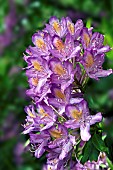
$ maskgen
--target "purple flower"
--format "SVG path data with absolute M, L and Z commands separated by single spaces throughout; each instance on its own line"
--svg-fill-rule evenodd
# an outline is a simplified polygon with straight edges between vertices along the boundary
M 33 131 L 39 130 L 39 127 L 35 127 L 34 124 L 34 120 L 37 116 L 36 111 L 35 113 L 34 106 L 32 105 L 28 106 L 26 106 L 25 109 L 26 114 L 27 112 L 26 123 L 25 125 L 24 123 L 24 128 L 25 128 L 23 132 L 23 134 L 25 134 L 29 133 Z
M 55 58 L 53 59 L 51 59 L 49 63 L 50 67 L 50 68 L 53 73 L 51 77 L 52 84 L 53 83 L 58 84 L 61 84 L 61 88 L 63 91 L 73 83 L 74 79 L 74 70 L 72 65 L 69 61 L 65 61 L 62 65 L 62 63 L 59 59 Z
M 49 23 L 50 24 L 46 24 L 46 29 L 44 30 L 47 30 L 50 34 L 51 36 L 58 35 L 59 37 L 63 37 L 66 33 L 67 29 L 66 24 L 66 19 L 63 17 L 61 20 L 61 22 L 58 20 L 56 16 L 54 16 L 50 18 Z
M 97 123 L 95 122 L 100 122 L 102 120 L 102 116 L 100 112 L 95 115 L 89 115 L 89 112 L 86 101 L 81 101 L 81 102 L 75 105 L 68 105 L 66 108 L 66 114 L 69 118 L 69 120 L 63 124 L 68 128 L 74 129 L 79 128 L 80 128 L 80 132 L 81 138 L 83 141 L 88 141 L 90 138 L 91 137 L 90 132 L 90 125 Z
M 42 131 L 51 127 L 51 125 L 52 127 L 55 121 L 56 121 L 57 117 L 54 112 L 50 106 L 47 106 L 44 102 L 42 103 L 38 103 L 37 106 L 37 114 L 34 110 L 34 106 L 30 105 L 29 107 L 25 107 L 25 110 L 28 115 L 26 119 L 26 124 L 24 126 L 25 129 L 23 133 L 26 134 L 26 133 L 30 133 L 30 132 L 38 130 L 38 131 Z
M 52 74 L 51 70 L 49 69 L 48 62 L 44 59 L 40 57 L 37 58 L 36 56 L 34 57 L 30 57 L 26 58 L 27 63 L 28 61 L 28 66 L 26 72 L 27 77 L 28 75 L 28 80 L 30 87 L 30 88 L 27 92 L 27 94 L 33 97 L 35 96 L 40 97 L 40 92 L 42 97 L 43 92 L 44 93 L 45 93 L 44 97 L 46 95 L 47 91 L 49 91 L 49 86 L 48 88 L 49 83 L 49 79 L 51 74 Z M 45 90 L 46 88 L 46 93 L 45 92 L 44 88 Z
M 47 146 L 48 142 L 50 139 L 49 133 L 48 135 L 46 132 L 41 132 L 41 134 L 30 134 L 30 140 L 32 144 L 34 144 L 35 153 L 35 157 L 40 158 L 45 151 L 45 148 L 43 147 Z
M 104 46 L 103 44 L 104 40 L 104 36 L 101 34 L 96 32 L 92 34 L 92 29 L 89 29 L 85 28 L 82 30 L 81 37 L 81 42 L 84 49 L 85 50 L 90 49 L 88 50 L 92 50 L 94 55 L 100 54 L 104 54 L 106 52 L 110 51 L 111 49 L 108 45 Z
M 35 120 L 35 122 L 37 125 L 38 123 L 40 127 L 40 131 L 42 131 L 51 127 L 52 125 L 53 127 L 54 122 L 56 122 L 57 117 L 54 112 L 52 108 L 49 106 L 48 106 L 43 102 L 41 103 L 39 103 L 37 104 L 38 116 Z
M 68 17 L 66 17 L 67 25 L 68 32 L 71 34 L 72 37 L 73 35 L 76 40 L 80 35 L 81 32 L 83 28 L 83 23 L 81 19 L 77 20 L 75 24 L 74 26 L 74 24 L 70 18 Z
M 99 164 L 98 166 L 97 162 L 93 161 L 92 162 L 88 161 L 83 165 L 79 162 L 77 164 L 76 163 L 74 168 L 77 170 L 88 170 L 86 169 L 95 170 L 99 170 Z M 73 170 L 74 170 L 74 169 L 73 168 Z
M 100 156 L 97 162 L 91 161 L 93 162 L 87 161 L 83 166 L 80 162 L 75 152 L 79 150 L 81 154 L 85 144 L 91 137 L 90 130 L 90 126 L 102 120 L 102 115 L 100 112 L 96 114 L 90 114 L 87 103 L 84 99 L 84 91 L 89 78 L 98 79 L 112 74 L 112 70 L 103 70 L 102 66 L 104 62 L 105 55 L 110 49 L 109 45 L 103 46 L 104 36 L 98 33 L 93 33 L 93 28 L 89 28 L 84 27 L 83 23 L 80 19 L 74 24 L 69 17 L 63 18 L 59 21 L 56 17 L 51 17 L 49 22 L 43 30 L 38 32 L 33 35 L 32 39 L 34 47 L 30 46 L 26 51 L 27 54 L 24 54 L 24 59 L 27 63 L 26 74 L 28 78 L 29 88 L 26 92 L 32 99 L 35 105 L 31 105 L 25 108 L 25 112 L 27 113 L 26 122 L 24 125 L 24 134 L 30 133 L 30 142 L 35 153 L 35 157 L 40 158 L 46 150 L 47 154 L 47 164 L 42 168 L 45 170 L 63 170 L 70 169 L 74 170 L 87 169 L 96 169 L 101 161 Z M 77 160 L 73 161 L 73 156 Z
M 48 103 L 58 109 L 59 114 L 62 115 L 65 111 L 65 109 L 66 105 L 76 103 L 78 103 L 84 99 L 82 98 L 79 97 L 79 99 L 76 95 L 76 98 L 71 94 L 72 88 L 70 85 L 68 88 L 67 87 L 63 93 L 61 89 L 61 88 L 57 86 L 54 86 L 54 84 L 51 88 L 51 95 L 48 99 Z
M 102 54 L 93 55 L 92 51 L 85 51 L 84 56 L 84 60 L 82 62 L 87 74 L 88 74 L 89 77 L 97 80 L 100 78 L 98 77 L 104 77 L 108 76 L 113 73 L 112 69 L 107 70 L 103 70 L 102 67 L 102 65 L 104 61 L 104 55 Z
M 51 149 L 53 150 L 49 150 L 49 154 L 47 156 L 47 167 L 49 167 L 53 168 L 57 170 L 57 169 L 61 169 L 64 170 L 64 167 L 67 162 L 71 157 L 72 152 L 73 150 L 73 146 L 75 143 L 75 139 L 71 139 L 71 135 L 61 146 L 61 144 L 58 146 L 54 148 Z
M 34 44 L 36 47 L 36 53 L 41 56 L 45 56 L 50 54 L 49 50 L 52 48 L 52 44 L 50 35 L 46 33 L 42 32 L 37 32 L 39 33 L 35 33 L 32 38 L 32 40 Z
M 48 131 L 51 137 L 55 139 L 56 140 L 50 141 L 50 143 L 48 145 L 49 148 L 54 148 L 58 146 L 58 145 L 62 145 L 64 143 L 68 136 L 68 132 L 66 127 L 60 124 L 56 125 L 58 126 L 52 126 Z
M 53 37 L 53 43 L 54 49 L 52 49 L 50 50 L 53 56 L 54 56 L 62 60 L 63 61 L 65 61 L 69 59 L 76 58 L 76 59 L 80 56 L 80 52 L 81 50 L 80 45 L 78 41 L 74 42 L 73 36 L 72 38 L 70 34 L 67 34 L 65 38 L 65 42 L 63 42 L 63 41 L 60 37 L 56 36 Z
M 59 115 L 60 113 L 62 115 L 63 112 L 65 112 L 65 106 L 69 103 L 71 94 L 71 87 L 68 87 L 63 93 L 61 89 L 62 88 L 57 87 L 59 86 L 54 87 L 56 86 L 52 86 L 51 91 L 52 95 L 53 96 L 48 99 L 48 103 L 56 108 L 58 108 Z

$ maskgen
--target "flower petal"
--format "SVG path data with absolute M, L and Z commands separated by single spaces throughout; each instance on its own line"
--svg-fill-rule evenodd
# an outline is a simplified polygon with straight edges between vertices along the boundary
M 95 79 L 98 80 L 98 77 L 106 77 L 110 75 L 111 74 L 113 74 L 113 70 L 111 69 L 105 70 L 99 69 L 96 73 L 92 74 L 88 74 L 89 76 L 90 77 Z
M 102 119 L 102 114 L 100 112 L 95 115 L 91 116 L 92 118 L 90 121 L 90 125 L 94 124 L 101 121 Z
M 84 141 L 88 141 L 91 137 L 89 130 L 90 132 L 90 124 L 88 123 L 84 123 L 86 124 L 82 124 L 80 127 L 80 131 L 81 139 Z
M 66 157 L 67 157 L 67 155 L 71 150 L 73 147 L 71 142 L 69 141 L 63 145 L 62 150 L 59 156 L 59 159 L 62 160 Z

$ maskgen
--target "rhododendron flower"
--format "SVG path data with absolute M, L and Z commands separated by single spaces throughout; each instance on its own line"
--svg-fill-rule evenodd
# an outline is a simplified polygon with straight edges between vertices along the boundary
M 89 104 L 84 97 L 85 88 L 90 77 L 91 78 L 97 80 L 101 77 L 105 77 L 111 75 L 113 70 L 103 70 L 102 67 L 105 57 L 105 53 L 112 49 L 107 45 L 103 46 L 104 36 L 99 33 L 93 33 L 93 28 L 85 28 L 81 19 L 77 20 L 75 25 L 69 17 L 63 18 L 60 20 L 54 16 L 50 18 L 49 22 L 43 30 L 36 33 L 32 36 L 32 41 L 35 46 L 29 46 L 26 51 L 27 54 L 24 54 L 24 59 L 27 64 L 26 71 L 26 75 L 28 78 L 29 88 L 26 92 L 27 95 L 32 98 L 33 104 L 25 107 L 25 111 L 27 115 L 24 126 L 23 134 L 29 134 L 30 138 L 30 143 L 34 152 L 35 157 L 40 158 L 46 151 L 47 155 L 47 164 L 43 166 L 43 170 L 67 170 L 69 169 L 76 170 L 92 168 L 92 169 L 99 168 L 101 162 L 105 162 L 105 159 L 103 160 L 98 157 L 98 162 L 88 160 L 83 166 L 80 156 L 78 156 L 79 150 L 82 154 L 83 147 L 85 147 L 90 138 L 94 135 L 94 131 L 98 133 L 98 128 L 95 124 L 102 121 L 102 112 L 95 113 L 94 110 L 89 109 Z M 96 129 L 90 131 L 90 126 Z
M 66 123 L 65 121 L 65 125 L 68 129 L 69 128 L 75 129 L 80 127 L 80 131 L 81 137 L 83 141 L 87 141 L 89 140 L 91 136 L 89 130 L 90 132 L 90 125 L 97 123 L 95 122 L 100 122 L 102 120 L 102 116 L 101 113 L 97 113 L 96 115 L 90 115 L 89 112 L 87 105 L 88 104 L 84 101 L 79 102 L 81 103 L 76 104 L 76 106 L 72 105 L 67 105 L 66 108 L 66 115 L 70 118 Z

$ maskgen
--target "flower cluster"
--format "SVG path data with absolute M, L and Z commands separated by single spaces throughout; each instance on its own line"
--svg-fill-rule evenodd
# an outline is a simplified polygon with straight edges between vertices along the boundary
M 44 152 L 48 152 L 47 157 L 47 165 L 43 168 L 50 170 L 56 170 L 58 169 L 63 170 L 67 165 L 72 166 L 72 165 L 77 167 L 80 163 L 75 165 L 72 160 L 72 157 L 75 156 L 74 148 L 75 148 L 78 140 L 87 141 L 91 138 L 90 130 L 90 126 L 102 120 L 102 115 L 100 112 L 94 115 L 89 110 L 87 102 L 84 98 L 83 92 L 89 77 L 90 78 L 97 80 L 101 77 L 105 77 L 112 74 L 112 70 L 103 70 L 102 65 L 104 61 L 105 53 L 109 51 L 111 47 L 103 45 L 104 37 L 102 34 L 96 32 L 94 33 L 92 32 L 93 28 L 86 28 L 83 23 L 80 19 L 74 24 L 69 17 L 63 18 L 59 21 L 56 17 L 51 17 L 49 22 L 43 30 L 37 32 L 33 35 L 32 40 L 34 46 L 30 46 L 26 51 L 27 55 L 24 53 L 24 58 L 27 63 L 26 72 L 28 79 L 29 84 L 29 88 L 26 93 L 32 98 L 34 104 L 29 106 L 24 107 L 27 114 L 26 123 L 24 126 L 24 134 L 30 134 L 30 142 L 32 145 L 35 153 L 35 157 L 40 158 Z

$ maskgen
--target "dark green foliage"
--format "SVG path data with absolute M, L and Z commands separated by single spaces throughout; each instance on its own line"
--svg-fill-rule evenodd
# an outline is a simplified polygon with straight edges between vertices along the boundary
M 105 145 L 105 144 L 100 135 L 96 134 L 94 134 L 92 138 L 92 142 L 96 149 L 100 151 L 101 152 L 108 152 L 108 149 Z
M 92 139 L 90 139 L 86 144 L 84 148 L 83 153 L 82 152 L 83 156 L 81 161 L 84 165 L 85 162 L 89 160 L 92 161 L 94 160 L 97 161 L 99 153 L 98 149 L 95 147 L 92 141 Z

